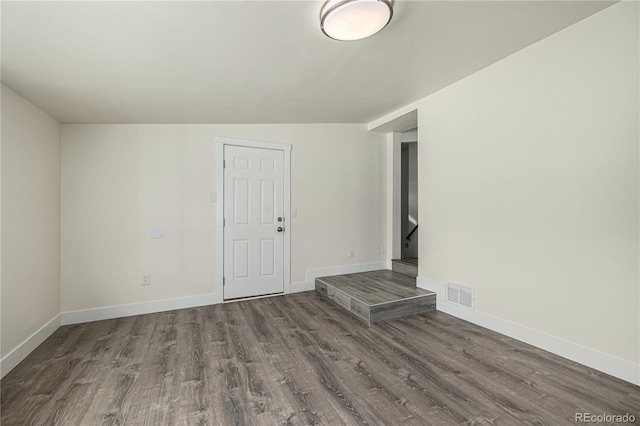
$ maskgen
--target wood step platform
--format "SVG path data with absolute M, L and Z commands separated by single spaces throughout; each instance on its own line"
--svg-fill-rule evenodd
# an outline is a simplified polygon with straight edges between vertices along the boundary
M 390 319 L 394 319 L 436 310 L 436 293 L 415 287 L 415 279 L 407 275 L 388 270 L 373 271 L 361 273 L 315 278 L 315 288 L 317 292 L 339 305 L 361 319 L 370 324 Z
M 392 270 L 412 277 L 418 277 L 418 258 L 406 258 L 404 259 L 392 259 Z

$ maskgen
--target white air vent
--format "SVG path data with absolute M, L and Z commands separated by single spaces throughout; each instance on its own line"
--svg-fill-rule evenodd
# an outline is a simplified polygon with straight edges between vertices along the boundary
M 458 304 L 460 303 L 460 291 L 459 286 L 449 283 L 448 282 L 447 289 L 447 301 L 450 302 Z
M 447 302 L 467 307 L 467 308 L 474 309 L 474 303 L 475 297 L 474 292 L 474 288 L 463 285 L 456 283 L 448 282 L 446 290 L 446 298 Z

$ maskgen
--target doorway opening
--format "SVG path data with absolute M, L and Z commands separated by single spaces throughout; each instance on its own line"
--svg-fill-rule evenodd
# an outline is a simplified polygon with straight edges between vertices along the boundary
M 395 174 L 399 179 L 399 185 L 395 185 L 399 192 L 399 196 L 394 197 L 399 204 L 394 210 L 398 212 L 399 226 L 395 226 L 399 232 L 394 233 L 394 246 L 400 249 L 395 252 L 393 262 L 399 262 L 409 267 L 417 269 L 419 253 L 418 231 L 419 227 L 418 219 L 419 215 L 418 158 L 417 127 L 410 130 L 397 134 L 395 140 L 399 142 L 399 149 L 394 152 L 399 155 L 399 173 Z
M 416 259 L 417 265 L 418 251 L 418 240 L 417 235 L 418 225 L 418 173 L 417 169 L 418 165 L 417 154 L 418 146 L 417 141 L 412 141 L 402 142 L 401 147 L 401 235 L 403 238 L 401 246 L 401 259 Z M 414 129 L 413 133 L 417 133 Z
M 418 183 L 419 179 L 418 160 L 418 109 L 404 109 L 370 124 L 369 130 L 376 132 L 388 134 L 388 158 L 387 169 L 389 178 L 387 182 L 387 234 L 386 239 L 389 249 L 388 265 L 390 269 L 417 277 L 418 273 L 419 246 L 418 237 L 420 230 L 418 220 L 419 192 Z M 387 246 L 383 244 L 382 251 L 386 251 Z

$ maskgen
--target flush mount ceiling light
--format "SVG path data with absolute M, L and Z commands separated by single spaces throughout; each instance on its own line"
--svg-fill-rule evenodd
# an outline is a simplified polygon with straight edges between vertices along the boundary
M 321 13 L 321 28 L 324 34 L 331 38 L 338 40 L 349 41 L 362 39 L 377 33 L 385 27 L 390 21 L 393 14 L 392 4 L 390 0 L 328 0 L 323 7 Z

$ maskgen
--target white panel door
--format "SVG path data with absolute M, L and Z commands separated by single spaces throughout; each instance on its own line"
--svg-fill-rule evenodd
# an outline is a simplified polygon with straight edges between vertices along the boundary
M 284 220 L 284 151 L 226 145 L 224 149 L 224 300 L 278 293 L 284 292 L 284 234 L 286 227 Z

